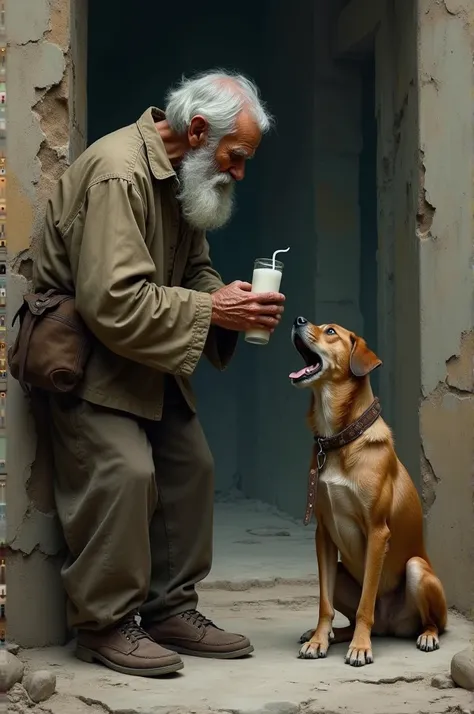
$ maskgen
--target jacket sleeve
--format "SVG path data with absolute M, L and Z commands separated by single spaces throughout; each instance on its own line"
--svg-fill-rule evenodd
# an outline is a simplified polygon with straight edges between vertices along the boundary
M 224 286 L 222 279 L 218 272 L 213 268 L 209 253 L 209 245 L 204 233 L 200 231 L 194 231 L 192 236 L 191 247 L 183 282 L 184 287 L 208 293 L 212 293 Z M 235 351 L 238 339 L 238 333 L 215 326 L 211 326 L 205 346 L 204 353 L 212 365 L 220 370 L 226 369 Z
M 89 188 L 84 209 L 76 219 L 84 223 L 76 228 L 72 225 L 70 238 L 75 245 L 71 246 L 70 254 L 75 256 L 75 274 L 76 308 L 93 334 L 110 350 L 123 357 L 174 375 L 189 376 L 194 370 L 206 344 L 210 325 L 212 305 L 209 295 L 189 288 L 157 286 L 152 280 L 155 268 L 144 239 L 146 228 L 146 212 L 142 199 L 135 186 L 125 179 L 112 178 L 98 183 Z

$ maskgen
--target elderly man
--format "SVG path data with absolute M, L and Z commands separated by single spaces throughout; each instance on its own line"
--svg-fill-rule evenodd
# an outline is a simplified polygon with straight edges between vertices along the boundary
M 271 121 L 252 82 L 241 76 L 214 71 L 185 81 L 168 95 L 165 111 L 149 108 L 136 123 L 106 136 L 88 148 L 61 177 L 47 210 L 44 239 L 36 262 L 35 288 L 41 292 L 50 288 L 75 294 L 76 307 L 90 331 L 93 344 L 83 383 L 74 395 L 49 395 L 56 477 L 55 488 L 57 508 L 70 555 L 61 572 L 68 599 L 69 626 L 78 630 L 77 657 L 129 674 L 155 677 L 183 668 L 179 653 L 207 657 L 235 658 L 254 651 L 247 637 L 222 631 L 197 610 L 196 584 L 210 572 L 212 554 L 213 460 L 198 420 L 188 380 L 203 353 L 221 370 L 229 362 L 239 332 L 258 325 L 273 331 L 281 316 L 284 298 L 281 294 L 252 294 L 250 284 L 238 281 L 225 286 L 211 264 L 204 230 L 222 227 L 231 217 L 235 182 L 244 177 L 246 159 L 252 158 Z

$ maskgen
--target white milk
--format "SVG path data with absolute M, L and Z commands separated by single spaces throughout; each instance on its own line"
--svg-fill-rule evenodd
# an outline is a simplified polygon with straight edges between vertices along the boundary
M 281 282 L 282 274 L 281 270 L 275 270 L 271 268 L 257 268 L 253 270 L 252 288 L 252 292 L 256 293 L 279 292 Z M 254 344 L 264 345 L 268 343 L 270 336 L 270 332 L 264 329 L 259 328 L 250 330 L 245 333 L 245 341 Z

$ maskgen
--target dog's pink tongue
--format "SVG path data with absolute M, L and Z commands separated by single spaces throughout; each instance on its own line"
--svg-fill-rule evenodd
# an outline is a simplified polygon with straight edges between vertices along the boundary
M 304 375 L 306 371 L 307 368 L 305 367 L 300 370 L 299 371 L 290 373 L 289 378 L 291 379 L 295 379 L 300 377 Z

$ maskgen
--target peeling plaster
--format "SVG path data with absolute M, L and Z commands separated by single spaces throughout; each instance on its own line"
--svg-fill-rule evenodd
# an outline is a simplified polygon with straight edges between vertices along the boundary
M 69 36 L 69 4 L 60 0 L 37 0 L 33 11 L 28 0 L 16 0 L 8 3 L 9 35 L 9 73 L 15 80 L 17 91 L 12 91 L 9 96 L 8 118 L 14 118 L 17 123 L 22 116 L 23 131 L 11 132 L 9 139 L 9 166 L 8 201 L 20 210 L 12 212 L 9 246 L 9 252 L 14 254 L 29 249 L 41 233 L 44 211 L 45 195 L 51 187 L 51 181 L 43 187 L 41 162 L 37 155 L 45 142 L 50 144 L 53 150 L 68 144 L 69 125 L 68 102 Z M 21 224 L 18 231 L 15 224 L 17 215 Z M 25 23 L 25 11 L 30 22 Z
M 474 328 L 462 334 L 460 350 L 458 355 L 453 355 L 446 361 L 447 373 L 447 382 L 449 386 L 465 392 L 474 393 Z
M 429 201 L 427 197 L 427 192 L 425 186 L 425 179 L 426 169 L 423 162 L 424 156 L 420 150 L 419 186 L 418 191 L 418 207 L 416 217 L 416 222 L 417 226 L 416 231 L 418 238 L 422 239 L 431 238 L 431 228 L 436 210 L 436 209 Z
M 7 187 L 9 204 L 18 210 L 11 212 L 8 249 L 13 254 L 29 249 L 32 240 L 36 240 L 40 234 L 44 213 L 40 208 L 40 204 L 44 204 L 44 196 L 38 194 L 37 186 L 41 183 L 42 173 L 38 154 L 43 143 L 49 141 L 48 131 L 51 121 L 47 117 L 54 113 L 51 108 L 52 100 L 47 100 L 48 95 L 57 85 L 61 85 L 66 69 L 65 57 L 60 47 L 46 42 L 24 47 L 12 46 L 9 52 L 9 73 L 14 77 L 18 77 L 18 91 L 9 93 L 9 117 L 24 117 L 22 131 L 11 132 L 9 136 L 9 181 Z M 57 122 L 64 122 L 60 144 L 64 145 L 68 130 L 68 119 L 64 112 L 58 111 Z M 34 86 L 47 90 L 39 103 Z M 42 127 L 42 111 L 46 118 L 46 127 Z M 53 136 L 59 134 L 57 127 Z
M 45 514 L 41 513 L 32 507 L 27 512 L 18 531 L 17 535 L 9 545 L 12 551 L 19 551 L 25 555 L 31 555 L 32 552 L 37 550 L 42 554 L 48 556 L 52 556 L 60 554 L 63 549 L 63 541 L 60 535 L 56 513 Z
M 453 354 L 458 354 L 461 335 L 472 329 L 474 295 L 471 262 L 473 254 L 473 169 L 472 96 L 473 87 L 472 52 L 473 35 L 456 9 L 456 15 L 448 14 L 445 7 L 434 0 L 423 0 L 420 7 L 429 10 L 429 20 L 422 20 L 418 54 L 420 78 L 433 77 L 433 83 L 419 85 L 420 127 L 420 162 L 423 167 L 423 186 L 419 193 L 423 219 L 421 238 L 431 238 L 419 241 L 420 259 L 420 301 L 422 356 L 422 392 L 426 397 L 442 382 L 446 380 L 446 363 Z
M 43 38 L 50 25 L 50 5 L 49 0 L 35 0 L 32 4 L 31 0 L 15 0 L 8 4 L 7 10 L 8 24 L 8 35 L 9 43 L 22 46 L 37 42 Z M 25 18 L 29 19 L 25 23 Z
M 473 546 L 474 540 L 474 495 L 473 472 L 474 438 L 474 394 L 455 391 L 443 382 L 422 404 L 420 410 L 420 426 L 423 439 L 424 454 L 430 467 L 424 478 L 424 500 L 428 549 L 431 559 L 445 586 L 449 604 L 469 616 L 473 614 L 474 592 Z

